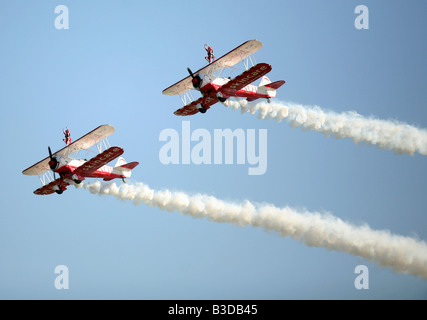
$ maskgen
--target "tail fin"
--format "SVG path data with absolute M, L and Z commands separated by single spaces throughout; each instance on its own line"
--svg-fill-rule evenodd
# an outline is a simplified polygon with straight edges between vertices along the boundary
M 114 167 L 114 170 L 120 172 L 133 170 L 131 169 L 135 168 L 139 163 L 140 162 L 135 162 L 127 163 L 125 159 L 123 157 L 119 157 Z
M 261 79 L 261 81 L 259 85 L 259 87 L 264 86 L 265 86 L 271 83 L 271 81 L 267 76 L 263 76 Z
M 122 157 L 119 157 L 114 167 L 119 167 L 123 165 L 127 164 L 126 160 Z
M 121 175 L 122 178 L 129 178 L 131 175 L 131 170 L 135 168 L 138 164 L 139 166 L 139 162 L 135 162 L 127 163 L 124 158 L 120 157 L 117 162 L 113 169 L 113 173 L 116 174 Z

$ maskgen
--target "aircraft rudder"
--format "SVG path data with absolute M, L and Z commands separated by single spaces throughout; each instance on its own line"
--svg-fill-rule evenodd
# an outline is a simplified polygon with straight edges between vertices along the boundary
M 114 167 L 119 167 L 128 163 L 126 161 L 123 157 L 120 156 L 117 161 Z
M 268 77 L 264 75 L 261 79 L 259 86 L 259 87 L 264 86 L 265 86 L 271 83 L 271 81 Z

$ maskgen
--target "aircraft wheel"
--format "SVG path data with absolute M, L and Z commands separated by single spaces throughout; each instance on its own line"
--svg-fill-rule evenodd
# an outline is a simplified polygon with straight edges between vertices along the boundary
M 224 98 L 221 92 L 219 92 L 216 94 L 218 99 L 221 103 L 224 103 L 227 99 L 228 98 Z
M 206 113 L 207 109 L 208 108 L 205 108 L 204 104 L 199 104 L 201 103 L 197 104 L 197 110 L 198 108 L 199 112 L 204 113 Z
M 54 191 L 58 194 L 62 194 L 63 192 L 63 190 L 56 190 Z
M 73 180 L 76 184 L 80 184 L 82 181 L 83 180 Z

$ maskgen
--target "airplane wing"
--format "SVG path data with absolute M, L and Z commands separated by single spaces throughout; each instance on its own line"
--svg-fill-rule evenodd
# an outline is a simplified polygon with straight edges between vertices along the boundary
M 193 115 L 199 112 L 197 108 L 197 104 L 202 103 L 203 99 L 203 97 L 201 97 L 197 100 L 196 100 L 189 104 L 175 111 L 174 114 L 180 116 L 188 116 Z M 216 97 L 212 97 L 208 96 L 205 102 L 205 108 L 209 110 L 210 106 L 218 102 L 219 101 Z
M 59 178 L 42 187 L 34 191 L 34 194 L 39 195 L 46 195 L 54 193 L 56 191 L 52 188 L 55 186 L 60 184 L 62 187 L 66 187 L 71 184 L 60 178 Z
M 239 90 L 263 76 L 272 70 L 271 65 L 264 63 L 259 63 L 249 69 L 219 88 L 219 92 L 223 93 L 227 95 L 232 95 Z
M 82 149 L 87 149 L 114 133 L 115 129 L 112 125 L 101 125 L 87 134 L 80 138 L 74 141 L 74 142 L 53 154 L 56 155 L 66 157 L 75 152 Z M 21 172 L 26 175 L 40 175 L 49 170 L 50 170 L 48 163 L 51 158 L 47 157 L 41 161 Z
M 201 73 L 210 74 L 222 68 L 227 67 L 231 67 L 235 65 L 249 56 L 253 54 L 257 51 L 262 48 L 262 43 L 257 40 L 251 40 L 244 43 L 203 68 L 198 70 L 193 74 Z M 168 95 L 176 95 L 185 93 L 189 90 L 193 89 L 192 80 L 191 76 L 189 76 L 169 87 L 162 91 L 163 94 Z
M 86 176 L 91 174 L 98 169 L 121 155 L 125 152 L 122 148 L 118 147 L 110 147 L 110 148 L 99 154 L 93 158 L 86 162 L 75 170 L 74 169 L 74 173 L 79 175 Z

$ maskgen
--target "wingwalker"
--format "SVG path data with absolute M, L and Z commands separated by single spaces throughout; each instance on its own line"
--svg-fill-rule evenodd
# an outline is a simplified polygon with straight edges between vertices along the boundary
M 22 172 L 25 175 L 38 175 L 43 185 L 44 186 L 34 191 L 35 195 L 46 195 L 54 193 L 61 194 L 65 191 L 70 184 L 79 184 L 86 178 L 103 178 L 104 181 L 109 181 L 120 177 L 125 183 L 125 178 L 129 178 L 132 170 L 140 163 L 136 162 L 127 163 L 124 158 L 120 157 L 124 151 L 121 147 L 110 147 L 107 137 L 116 131 L 114 127 L 110 125 L 102 125 L 75 141 L 71 143 L 71 140 L 64 139 L 67 146 L 53 154 L 52 153 L 50 147 L 48 147 L 49 156 L 32 166 Z M 76 159 L 79 151 L 88 149 L 95 144 L 98 150 L 98 154 L 89 160 L 82 160 Z M 106 164 L 117 158 L 119 157 L 114 167 L 108 166 Z M 56 178 L 55 172 L 59 174 L 59 178 Z M 67 127 L 67 132 L 66 136 L 70 136 Z M 74 153 L 74 157 L 70 156 Z M 53 177 L 51 171 L 53 172 Z
M 262 47 L 262 42 L 255 40 L 251 40 L 244 43 L 238 47 L 216 60 L 211 47 L 207 45 L 204 46 L 208 56 L 204 58 L 210 63 L 203 68 L 194 73 L 188 68 L 189 76 L 162 91 L 164 95 L 180 95 L 181 99 L 185 106 L 174 112 L 175 115 L 182 116 L 186 116 L 193 115 L 199 112 L 204 113 L 214 104 L 218 102 L 224 103 L 230 97 L 246 98 L 247 101 L 253 101 L 260 98 L 264 98 L 268 101 L 276 96 L 276 90 L 286 83 L 283 80 L 272 82 L 265 75 L 272 70 L 271 64 L 263 63 L 259 63 L 255 65 L 252 55 Z M 225 78 L 220 77 L 224 68 L 231 68 L 242 61 L 246 71 L 234 78 L 229 77 Z M 192 88 L 202 94 L 201 98 L 194 100 L 189 92 Z M 259 87 L 251 84 L 255 81 L 262 77 Z M 215 75 L 213 74 L 219 70 L 219 74 Z M 252 67 L 248 68 L 251 63 Z

